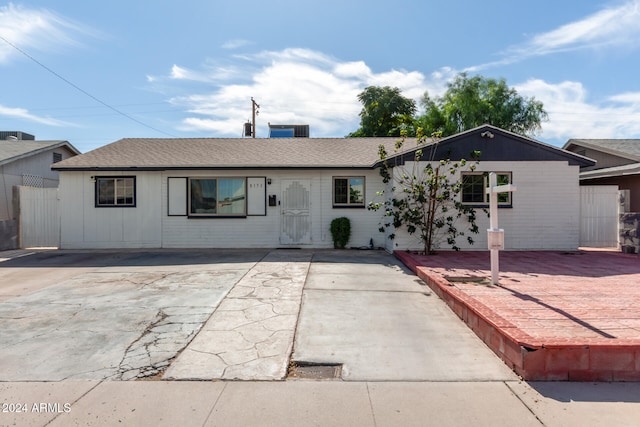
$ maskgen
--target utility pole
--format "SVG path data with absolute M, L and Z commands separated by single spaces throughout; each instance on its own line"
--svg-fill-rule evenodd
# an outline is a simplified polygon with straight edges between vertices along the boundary
M 257 104 L 253 97 L 251 97 L 252 105 L 252 137 L 255 138 L 256 136 L 256 115 L 258 115 L 260 106 Z

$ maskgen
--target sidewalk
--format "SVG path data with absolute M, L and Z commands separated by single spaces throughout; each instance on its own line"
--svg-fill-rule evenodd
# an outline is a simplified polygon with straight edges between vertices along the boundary
M 501 251 L 500 256 L 500 286 L 490 285 L 490 252 L 443 252 L 428 257 L 406 252 L 395 252 L 396 256 L 426 282 L 481 339 L 517 373 L 527 380 L 614 381 L 640 381 L 640 256 L 605 251 L 555 252 L 517 252 Z
M 0 412 L 0 425 L 35 426 L 254 426 L 307 426 L 402 427 L 431 425 L 441 427 L 476 426 L 540 426 L 553 427 L 636 426 L 640 415 L 640 383 L 623 383 L 597 384 L 554 382 L 528 384 L 520 381 L 496 382 L 357 382 L 289 380 L 262 382 L 236 381 L 200 382 L 178 381 L 71 381 L 48 383 L 0 383 L 0 403 L 14 404 L 10 412 Z M 16 404 L 24 404 L 22 413 L 15 411 Z

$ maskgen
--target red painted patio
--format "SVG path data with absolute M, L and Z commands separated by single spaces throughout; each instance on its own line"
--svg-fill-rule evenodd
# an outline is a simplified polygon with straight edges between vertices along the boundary
M 607 251 L 582 250 L 575 252 L 500 252 L 500 286 L 490 285 L 490 255 L 489 251 L 452 252 L 444 251 L 431 256 L 399 251 L 394 254 L 429 285 L 482 340 L 518 374 L 526 380 L 598 381 L 640 381 L 640 256 Z

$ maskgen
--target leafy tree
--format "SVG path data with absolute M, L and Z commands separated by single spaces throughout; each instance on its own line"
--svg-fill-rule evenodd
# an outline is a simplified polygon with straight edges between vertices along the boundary
M 358 96 L 359 101 L 363 104 L 363 108 L 360 113 L 361 120 L 359 129 L 349 134 L 348 137 L 373 137 L 400 136 L 400 131 L 413 121 L 413 116 L 416 111 L 416 106 L 414 101 L 401 95 L 399 88 L 370 86 L 366 88 Z
M 384 183 L 388 183 L 394 179 L 398 186 L 391 189 L 391 193 L 384 202 L 370 202 L 368 208 L 372 210 L 384 209 L 384 215 L 380 231 L 383 232 L 392 226 L 396 229 L 404 225 L 410 235 L 417 234 L 424 245 L 424 254 L 432 254 L 444 241 L 455 250 L 460 250 L 455 241 L 459 237 L 464 236 L 467 230 L 458 228 L 457 223 L 460 218 L 467 219 L 469 233 L 477 234 L 479 230 L 475 222 L 476 214 L 473 208 L 462 204 L 458 196 L 462 192 L 463 184 L 460 172 L 464 170 L 474 171 L 480 154 L 477 150 L 471 153 L 472 163 L 464 159 L 456 161 L 448 160 L 434 161 L 440 133 L 432 135 L 434 141 L 415 151 L 413 162 L 407 162 L 409 165 L 391 167 L 387 162 L 388 154 L 383 144 L 379 146 L 379 156 L 382 161 L 380 172 Z M 417 140 L 418 146 L 428 141 L 421 128 L 417 128 Z M 402 151 L 405 140 L 404 136 L 396 143 L 395 152 Z M 472 236 L 466 236 L 469 243 L 474 244 Z M 377 195 L 385 197 L 384 190 Z M 395 234 L 388 236 L 393 239 Z
M 425 111 L 417 120 L 417 124 L 430 132 L 441 132 L 443 136 L 449 136 L 485 124 L 489 124 L 521 135 L 530 136 L 534 135 L 541 130 L 541 122 L 546 121 L 548 117 L 542 103 L 532 98 L 526 98 L 519 95 L 515 89 L 508 87 L 504 79 L 497 80 L 480 76 L 469 77 L 466 73 L 461 73 L 449 84 L 446 93 L 441 97 L 431 98 L 426 92 L 422 99 L 421 103 Z

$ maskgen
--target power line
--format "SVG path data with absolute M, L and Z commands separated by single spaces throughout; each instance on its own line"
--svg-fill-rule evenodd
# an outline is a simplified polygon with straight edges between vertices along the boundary
M 62 111 L 67 110 L 82 110 L 102 108 L 101 106 L 91 105 L 81 105 L 77 106 L 72 106 L 64 107 L 60 106 L 50 107 L 44 107 L 30 108 L 29 111 L 35 111 L 58 110 Z M 161 102 L 143 103 L 135 103 L 123 104 L 115 105 L 116 108 L 121 107 L 148 106 L 153 105 L 165 105 L 169 104 L 165 101 Z M 169 109 L 165 111 L 170 111 Z
M 177 137 L 177 136 L 170 134 L 147 124 L 110 105 L 93 95 L 89 93 L 72 82 L 62 76 L 39 61 L 29 54 L 12 43 L 2 36 L 0 34 L 0 39 L 31 60 L 52 74 L 77 90 L 92 99 L 104 106 L 128 119 L 137 123 L 147 128 L 162 134 L 172 137 Z

